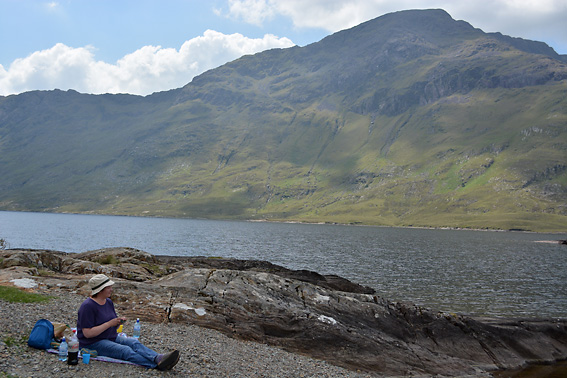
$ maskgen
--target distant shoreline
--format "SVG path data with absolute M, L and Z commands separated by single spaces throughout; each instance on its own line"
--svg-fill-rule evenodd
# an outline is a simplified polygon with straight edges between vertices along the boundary
M 272 223 L 281 223 L 315 225 L 333 225 L 344 226 L 365 227 L 388 228 L 413 229 L 438 230 L 469 231 L 498 232 L 512 232 L 536 234 L 546 234 L 567 235 L 567 231 L 563 232 L 555 232 L 549 231 L 545 232 L 515 229 L 492 229 L 486 228 L 482 229 L 478 228 L 452 227 L 446 226 L 442 227 L 426 226 L 397 226 L 377 225 L 357 223 L 320 222 L 289 221 L 279 220 L 281 221 L 262 219 L 247 219 L 249 220 L 242 220 L 247 222 Z M 201 219 L 199 218 L 185 218 L 188 219 Z M 555 241 L 548 241 L 554 244 Z M 562 240 L 558 240 L 560 244 Z M 179 219 L 178 217 L 173 219 Z
M 567 235 L 567 230 L 563 232 L 555 231 L 536 231 L 520 229 L 473 228 L 442 226 L 395 226 L 387 225 L 365 224 L 361 222 L 344 223 L 325 221 L 314 222 L 295 220 L 281 220 L 259 219 L 230 219 L 226 218 L 220 219 L 213 218 L 183 217 L 151 215 L 136 214 L 138 215 L 97 213 L 91 212 L 73 212 L 65 211 L 61 212 L 22 210 L 0 210 L 0 212 L 27 213 L 46 214 L 83 215 L 122 217 L 155 218 L 160 219 L 176 219 L 199 220 L 224 221 L 239 221 L 246 222 L 292 224 L 319 225 L 327 225 L 367 227 L 386 228 L 411 229 L 440 230 L 469 231 L 500 232 L 512 232 L 538 234 Z M 556 242 L 561 243 L 562 239 Z M 551 241 L 553 244 L 555 241 Z

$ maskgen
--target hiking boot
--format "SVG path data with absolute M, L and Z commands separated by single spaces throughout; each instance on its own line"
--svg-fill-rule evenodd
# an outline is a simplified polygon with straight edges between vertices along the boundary
M 180 355 L 178 350 L 174 350 L 174 351 L 168 353 L 162 356 L 158 363 L 156 368 L 161 371 L 168 370 L 172 369 L 177 363 L 179 361 Z

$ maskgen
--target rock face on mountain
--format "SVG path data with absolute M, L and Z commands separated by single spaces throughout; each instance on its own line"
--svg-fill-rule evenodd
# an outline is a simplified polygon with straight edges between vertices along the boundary
M 522 366 L 528 363 L 550 363 L 567 358 L 567 319 L 476 319 L 456 314 L 441 313 L 406 303 L 394 303 L 374 293 L 372 289 L 355 284 L 335 276 L 324 276 L 313 272 L 289 270 L 266 262 L 208 258 L 155 256 L 129 248 L 115 248 L 75 254 L 40 250 L 8 250 L 0 252 L 0 284 L 14 283 L 16 279 L 27 278 L 37 282 L 39 290 L 56 287 L 88 293 L 86 282 L 92 274 L 101 272 L 111 276 L 117 283 L 113 298 L 121 314 L 150 321 L 164 321 L 195 324 L 216 329 L 234 337 L 267 343 L 347 367 L 389 375 L 416 375 L 425 374 L 450 376 L 479 374 L 483 372 Z

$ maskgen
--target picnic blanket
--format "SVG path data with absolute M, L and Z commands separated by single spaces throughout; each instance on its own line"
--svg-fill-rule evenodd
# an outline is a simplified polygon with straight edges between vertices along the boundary
M 98 361 L 114 363 L 125 364 L 133 365 L 138 366 L 142 366 L 131 362 L 118 359 L 104 356 L 97 356 L 95 357 L 91 356 L 90 360 L 94 360 Z M 57 349 L 49 348 L 51 349 L 47 349 L 47 352 L 55 354 L 59 354 Z M 82 359 L 82 355 L 79 351 L 79 358 Z

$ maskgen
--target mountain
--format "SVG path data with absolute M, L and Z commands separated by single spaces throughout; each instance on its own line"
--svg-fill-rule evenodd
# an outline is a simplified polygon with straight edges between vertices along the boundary
M 482 31 L 463 21 L 454 21 L 444 10 L 414 10 L 387 14 L 304 47 L 271 50 L 241 58 L 200 75 L 184 87 L 143 97 L 130 95 L 90 95 L 69 91 L 36 91 L 0 98 L 0 210 L 68 212 L 235 219 L 257 219 L 409 226 L 567 231 L 567 60 L 545 44 Z

